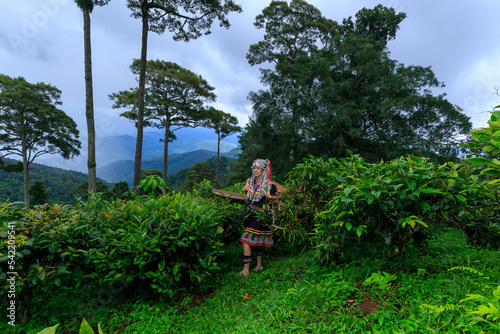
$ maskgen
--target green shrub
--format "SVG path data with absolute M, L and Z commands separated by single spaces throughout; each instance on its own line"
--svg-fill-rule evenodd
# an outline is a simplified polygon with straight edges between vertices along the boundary
M 285 202 L 285 224 L 289 232 L 303 239 L 307 237 L 316 249 L 318 257 L 326 261 L 338 261 L 358 258 L 360 254 L 377 257 L 382 256 L 391 257 L 404 255 L 408 259 L 413 258 L 429 233 L 439 233 L 442 227 L 457 226 L 464 231 L 470 244 L 482 246 L 497 246 L 500 241 L 499 228 L 498 186 L 489 182 L 485 176 L 467 166 L 450 162 L 442 165 L 436 165 L 423 158 L 411 156 L 377 164 L 367 163 L 356 154 L 346 158 L 325 160 L 311 157 L 288 174 L 292 191 Z
M 308 239 L 308 235 L 313 232 L 314 224 L 314 217 L 325 209 L 325 204 L 334 196 L 335 190 L 327 181 L 328 175 L 336 169 L 337 160 L 333 159 L 326 160 L 310 156 L 309 159 L 304 159 L 303 163 L 297 165 L 287 176 L 287 186 L 288 194 L 283 199 L 282 224 L 289 239 L 293 241 L 304 241 Z
M 141 197 L 132 201 L 115 200 L 107 201 L 96 195 L 88 202 L 72 207 L 57 205 L 48 205 L 33 209 L 19 209 L 7 204 L 0 205 L 0 232 L 2 236 L 8 234 L 9 225 L 16 224 L 15 240 L 17 247 L 14 258 L 18 275 L 16 281 L 16 297 L 19 315 L 29 308 L 31 313 L 43 304 L 44 298 L 58 289 L 116 284 L 148 287 L 158 292 L 173 296 L 187 289 L 204 289 L 211 283 L 208 279 L 213 272 L 219 270 L 217 259 L 223 252 L 224 225 L 227 220 L 226 206 L 218 205 L 212 200 L 176 194 L 157 197 Z M 8 270 L 8 243 L 2 243 L 0 250 L 0 276 L 4 283 Z M 1 289 L 0 295 L 5 302 L 6 289 Z
M 426 238 L 426 228 L 437 221 L 446 221 L 448 208 L 458 205 L 461 198 L 452 196 L 448 191 L 448 181 L 454 181 L 456 166 L 452 164 L 448 165 L 436 166 L 421 158 L 415 157 L 399 158 L 386 163 L 373 164 L 367 163 L 359 156 L 354 155 L 350 157 L 334 161 L 335 167 L 322 181 L 333 193 L 325 205 L 324 210 L 317 215 L 313 239 L 319 256 L 327 260 L 337 260 L 349 249 L 365 250 L 372 253 L 377 252 L 390 256 L 401 255 Z
M 461 211 L 458 221 L 459 226 L 466 234 L 468 243 L 478 246 L 484 247 L 489 246 L 497 249 L 500 248 L 500 157 L 500 111 L 494 111 L 491 115 L 488 128 L 477 129 L 472 131 L 472 142 L 466 146 L 471 150 L 472 156 L 465 160 L 469 164 L 462 167 L 465 173 L 468 181 L 464 185 L 464 189 L 467 194 L 467 204 Z

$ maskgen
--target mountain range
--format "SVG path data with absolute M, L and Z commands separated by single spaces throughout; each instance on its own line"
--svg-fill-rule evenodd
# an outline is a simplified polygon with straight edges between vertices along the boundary
M 81 172 L 43 165 L 38 163 L 32 163 L 30 166 L 30 186 L 35 181 L 41 181 L 45 187 L 49 202 L 56 202 L 66 204 L 74 204 L 76 199 L 74 189 L 83 183 L 88 181 L 88 175 Z M 113 183 L 125 181 L 132 187 L 133 182 L 134 160 L 122 160 L 116 161 L 104 167 L 98 168 L 98 180 L 104 182 L 110 189 Z M 23 178 L 22 173 L 6 172 L 0 170 L 0 202 L 8 200 L 12 202 L 23 201 Z M 216 156 L 216 152 L 204 150 L 197 150 L 191 152 L 169 154 L 168 165 L 169 170 L 168 174 L 172 174 L 183 168 L 189 167 L 196 163 L 207 160 L 212 157 Z M 142 165 L 142 169 L 157 169 L 162 170 L 163 162 L 163 157 L 156 157 L 143 160 Z M 235 159 L 240 150 L 234 149 L 228 152 L 221 153 L 221 156 L 226 156 Z M 16 163 L 18 160 L 4 158 L 4 163 L 9 164 Z
M 97 169 L 97 176 L 106 181 L 113 183 L 125 181 L 131 186 L 133 184 L 134 160 L 120 160 Z M 196 150 L 191 152 L 168 154 L 167 174 L 169 175 L 177 171 L 182 168 L 191 166 L 196 163 L 208 160 L 210 158 L 216 156 L 217 153 L 213 151 L 203 150 Z M 141 166 L 144 169 L 150 170 L 155 169 L 162 171 L 163 169 L 163 156 L 158 156 L 153 158 L 143 159 Z M 231 158 L 236 158 L 240 151 L 236 148 L 228 152 L 220 153 L 220 156 L 225 156 Z
M 109 175 L 105 172 L 106 166 L 120 161 L 135 160 L 135 155 L 136 137 L 129 135 L 117 135 L 117 136 L 96 137 L 96 159 L 98 170 Z M 184 128 L 174 132 L 177 138 L 175 141 L 169 143 L 169 155 L 197 151 L 201 150 L 217 152 L 217 136 L 212 130 L 201 128 Z M 87 173 L 87 138 L 79 138 L 82 142 L 81 155 L 72 159 L 66 160 L 57 155 L 42 155 L 35 161 L 39 164 Z M 163 137 L 162 133 L 153 131 L 144 131 L 143 146 L 142 156 L 143 162 L 149 159 L 163 157 L 164 146 L 164 142 L 160 141 Z M 238 147 L 237 136 L 233 135 L 225 138 L 220 143 L 220 148 L 221 154 L 226 153 Z M 116 164 L 109 167 L 113 168 Z

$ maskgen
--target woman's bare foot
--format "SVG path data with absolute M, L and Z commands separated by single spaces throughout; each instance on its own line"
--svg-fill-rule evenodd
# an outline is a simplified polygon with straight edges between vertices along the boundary
M 243 270 L 238 274 L 241 276 L 248 276 L 249 274 L 249 270 L 247 269 L 246 271 L 245 269 Z
M 251 270 L 255 271 L 259 271 L 264 269 L 263 266 L 259 266 L 261 267 L 256 267 L 253 269 Z

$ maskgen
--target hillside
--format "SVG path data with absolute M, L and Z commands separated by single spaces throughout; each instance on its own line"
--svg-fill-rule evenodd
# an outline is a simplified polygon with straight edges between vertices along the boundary
M 45 166 L 41 164 L 33 163 L 30 166 L 30 186 L 36 181 L 40 181 L 45 185 L 49 202 L 54 202 L 64 204 L 73 204 L 77 201 L 72 190 L 83 183 L 88 181 L 88 175 L 83 173 L 54 167 Z M 23 178 L 22 173 L 6 172 L 0 170 L 0 202 L 8 200 L 11 202 L 24 201 L 23 186 Z M 16 160 L 4 158 L 5 165 L 18 162 Z M 99 181 L 106 182 L 100 178 Z
M 120 160 L 112 163 L 101 168 L 97 167 L 97 175 L 101 178 L 109 182 L 117 182 L 126 181 L 129 185 L 133 184 L 134 160 Z M 217 153 L 213 151 L 203 150 L 197 150 L 192 152 L 182 153 L 176 153 L 168 155 L 168 167 L 167 174 L 169 175 L 183 168 L 188 167 L 196 163 L 204 161 L 212 157 L 215 157 Z M 156 169 L 162 171 L 163 169 L 163 156 L 158 156 L 153 158 L 145 159 L 142 162 L 142 168 L 149 170 Z M 234 149 L 225 153 L 221 153 L 220 156 L 235 158 L 239 151 L 238 149 Z
M 30 186 L 36 181 L 41 181 L 47 189 L 47 194 L 49 202 L 55 202 L 65 204 L 74 204 L 76 200 L 73 190 L 83 183 L 88 181 L 88 177 L 86 173 L 54 167 L 36 163 L 30 164 Z M 133 176 L 134 164 L 133 160 L 125 160 L 112 163 L 97 170 L 98 180 L 104 182 L 109 186 L 113 183 L 127 181 L 129 185 L 133 185 Z M 11 202 L 24 201 L 23 186 L 23 178 L 21 173 L 5 172 L 0 170 L 0 202 L 8 200 Z M 188 168 L 196 163 L 207 160 L 216 156 L 216 152 L 205 150 L 198 150 L 193 152 L 181 153 L 177 153 L 169 155 L 168 167 L 168 174 L 171 175 L 177 171 Z M 162 170 L 163 162 L 163 158 L 160 156 L 143 160 L 142 168 L 150 170 L 155 169 Z M 239 152 L 236 148 L 228 152 L 219 154 L 223 157 L 235 158 Z M 7 165 L 18 161 L 5 158 L 4 161 Z M 181 185 L 185 177 L 185 173 L 181 176 L 177 176 L 176 179 L 182 178 Z

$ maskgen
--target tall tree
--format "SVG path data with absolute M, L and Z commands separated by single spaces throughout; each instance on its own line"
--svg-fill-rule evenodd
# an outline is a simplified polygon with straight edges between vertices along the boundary
M 344 19 L 341 25 L 329 24 L 332 28 L 330 42 L 323 44 L 317 39 L 312 45 L 325 45 L 317 48 L 309 47 L 297 50 L 292 62 L 287 48 L 274 48 L 276 43 L 283 43 L 279 33 L 273 32 L 275 43 L 268 43 L 272 49 L 250 47 L 251 59 L 277 60 L 275 68 L 262 71 L 262 82 L 268 89 L 250 93 L 254 112 L 240 139 L 242 166 L 256 155 L 266 156 L 273 160 L 273 169 L 286 172 L 296 164 L 297 160 L 310 154 L 318 156 L 344 156 L 349 149 L 362 155 L 369 160 L 390 159 L 406 154 L 414 154 L 439 159 L 451 159 L 456 156 L 458 145 L 456 138 L 463 134 L 467 134 L 471 125 L 468 117 L 462 113 L 460 108 L 447 101 L 444 95 L 433 95 L 433 89 L 443 87 L 429 67 L 405 66 L 390 58 L 386 43 L 394 38 L 405 15 L 379 5 L 372 9 L 363 8 L 356 15 L 356 19 Z M 290 19 L 281 25 L 276 16 L 265 15 L 266 24 L 262 27 L 274 27 L 281 30 L 283 35 L 294 30 L 293 22 L 301 22 L 303 14 L 296 10 L 293 15 L 296 19 Z M 317 27 L 311 22 L 308 27 Z M 275 53 L 284 53 L 281 58 Z M 317 15 L 319 22 L 325 21 Z
M 17 155 L 22 158 L 23 168 L 25 206 L 29 208 L 29 164 L 42 154 L 58 154 L 67 159 L 80 154 L 81 143 L 78 139 L 79 133 L 75 122 L 65 113 L 56 106 L 63 104 L 60 100 L 61 91 L 55 87 L 44 83 L 30 84 L 23 77 L 14 78 L 4 75 L 0 75 L 0 146 L 0 151 L 3 157 L 10 155 Z
M 167 182 L 168 147 L 168 143 L 176 139 L 174 131 L 187 127 L 196 127 L 206 121 L 212 114 L 206 111 L 205 103 L 216 101 L 216 96 L 213 92 L 215 88 L 209 85 L 207 81 L 200 76 L 174 63 L 157 60 L 151 60 L 147 62 L 145 78 L 145 103 L 143 117 L 143 127 L 149 126 L 164 130 L 163 180 Z M 111 94 L 110 99 L 114 100 L 113 108 L 125 108 L 130 109 L 119 115 L 129 119 L 139 126 L 139 120 L 137 104 L 138 88 L 132 88 L 128 90 Z M 141 67 L 141 61 L 136 59 L 131 66 L 131 70 L 135 75 L 140 75 Z
M 319 10 L 305 1 L 301 0 L 292 0 L 290 4 L 285 1 L 272 1 L 255 19 L 254 26 L 265 31 L 264 40 L 250 46 L 247 56 L 248 61 L 252 66 L 268 62 L 272 63 L 278 66 L 282 63 L 295 63 L 300 52 L 306 52 L 311 55 L 319 48 L 323 48 L 329 45 L 338 28 L 337 22 L 323 17 Z
M 216 168 L 216 183 L 220 182 L 219 181 L 219 166 L 220 144 L 221 140 L 225 138 L 230 135 L 234 134 L 241 131 L 241 127 L 238 124 L 238 119 L 230 114 L 223 112 L 212 107 L 208 109 L 209 115 L 206 121 L 203 126 L 214 130 L 218 137 L 217 146 L 217 155 L 216 159 L 217 163 Z
M 173 33 L 173 39 L 177 41 L 183 41 L 187 42 L 192 39 L 196 39 L 202 35 L 211 33 L 210 28 L 214 20 L 218 19 L 221 27 L 228 28 L 230 25 L 227 16 L 230 12 L 241 12 L 241 6 L 237 5 L 233 0 L 186 0 L 182 1 L 174 0 L 127 0 L 127 5 L 132 11 L 132 16 L 142 20 L 142 42 L 141 51 L 137 111 L 138 116 L 137 121 L 137 138 L 134 169 L 134 187 L 138 185 L 140 181 L 140 173 L 142 156 L 143 129 L 145 97 L 145 81 L 147 57 L 147 39 L 149 30 L 161 34 L 167 30 Z
M 335 21 L 325 18 L 318 9 L 302 0 L 292 0 L 289 5 L 286 1 L 272 1 L 269 6 L 263 9 L 261 14 L 256 17 L 254 24 L 257 28 L 265 30 L 264 39 L 250 46 L 247 56 L 248 61 L 252 66 L 268 62 L 275 65 L 275 71 L 281 74 L 280 80 L 286 79 L 286 85 L 290 87 L 288 103 L 284 109 L 287 120 L 287 133 L 283 134 L 288 142 L 281 149 L 289 148 L 286 159 L 294 163 L 299 155 L 296 147 L 301 144 L 301 127 L 303 123 L 300 118 L 298 100 L 293 97 L 299 93 L 298 80 L 307 73 L 295 73 L 287 71 L 290 75 L 285 76 L 286 69 L 296 64 L 300 56 L 305 53 L 310 56 L 314 56 L 317 50 L 331 45 L 333 37 L 338 31 L 338 25 Z M 269 69 L 263 69 L 261 78 L 265 85 L 273 79 L 273 71 Z
M 85 83 L 86 99 L 86 115 L 88 139 L 88 159 L 87 163 L 88 169 L 88 192 L 97 192 L 96 162 L 95 141 L 94 103 L 93 98 L 92 60 L 91 43 L 91 24 L 90 13 L 92 12 L 95 5 L 100 6 L 105 6 L 110 0 L 74 0 L 78 6 L 82 10 L 83 16 L 84 44 Z

